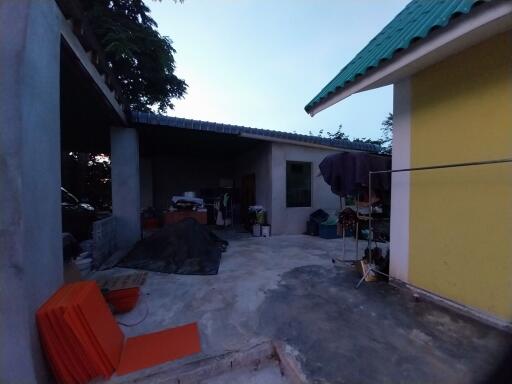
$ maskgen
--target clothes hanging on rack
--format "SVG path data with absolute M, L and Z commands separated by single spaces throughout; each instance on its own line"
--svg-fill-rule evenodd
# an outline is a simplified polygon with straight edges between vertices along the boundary
M 215 220 L 215 224 L 218 226 L 223 226 L 224 224 L 224 220 L 221 208 L 221 202 L 219 201 L 215 201 L 214 204 Z
M 226 226 L 231 225 L 232 219 L 231 197 L 229 193 L 224 193 L 219 199 L 219 200 L 214 203 L 215 214 L 216 220 L 216 225 L 221 226 Z
M 233 212 L 232 211 L 232 204 L 231 197 L 230 193 L 226 193 L 223 195 L 222 204 L 222 208 L 224 222 L 224 226 L 228 226 L 231 225 Z

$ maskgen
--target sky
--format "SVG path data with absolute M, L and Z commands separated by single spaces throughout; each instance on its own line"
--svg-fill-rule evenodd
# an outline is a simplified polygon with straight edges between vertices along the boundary
M 175 49 L 176 74 L 188 83 L 188 91 L 183 99 L 174 101 L 175 108 L 167 113 L 174 116 L 297 133 L 335 132 L 339 125 L 343 124 L 343 131 L 353 137 L 379 138 L 381 123 L 392 109 L 392 87 L 390 86 L 354 95 L 312 117 L 304 111 L 304 106 L 405 6 L 408 0 L 186 0 L 182 3 L 169 0 L 147 2 L 161 34 L 171 38 Z

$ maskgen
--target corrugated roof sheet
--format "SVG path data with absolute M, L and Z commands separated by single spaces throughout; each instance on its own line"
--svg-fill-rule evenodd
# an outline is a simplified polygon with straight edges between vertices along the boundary
M 478 4 L 493 0 L 412 0 L 395 18 L 358 53 L 354 59 L 350 62 L 306 105 L 305 109 L 308 113 L 318 104 L 338 93 L 357 78 L 363 76 L 370 70 L 379 66 L 392 58 L 395 54 L 408 48 L 416 41 L 423 39 L 435 30 L 445 27 L 457 16 L 469 13 Z
M 322 145 L 341 149 L 356 150 L 376 153 L 380 152 L 381 147 L 377 145 L 346 140 L 339 140 L 319 137 L 292 133 L 262 129 L 203 121 L 167 116 L 144 112 L 131 112 L 131 122 L 144 125 L 158 125 L 167 126 L 175 128 L 196 130 L 235 135 L 248 134 L 255 135 L 270 139 L 275 138 L 295 141 L 298 143 L 309 143 Z

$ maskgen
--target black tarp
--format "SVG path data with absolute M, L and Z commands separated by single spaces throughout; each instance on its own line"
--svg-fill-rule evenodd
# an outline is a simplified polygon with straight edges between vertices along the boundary
M 229 243 L 221 239 L 212 232 L 205 226 L 200 224 L 192 218 L 187 218 L 175 224 L 171 224 L 159 230 L 147 238 L 138 242 L 132 249 L 117 265 L 121 267 L 126 267 L 168 273 L 192 275 L 212 275 L 217 274 L 221 258 L 221 254 Z
M 391 169 L 391 157 L 364 153 L 355 153 L 344 152 L 330 155 L 323 159 L 319 166 L 320 171 L 326 183 L 331 186 L 332 192 L 340 196 L 357 195 L 361 188 L 367 188 L 369 171 L 379 171 Z M 385 195 L 389 194 L 391 183 L 390 173 L 378 174 L 372 176 L 372 190 Z

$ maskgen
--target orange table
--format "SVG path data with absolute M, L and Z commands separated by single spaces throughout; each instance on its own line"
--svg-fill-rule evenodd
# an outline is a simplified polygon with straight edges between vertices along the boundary
M 172 224 L 176 223 L 186 218 L 193 218 L 201 224 L 207 224 L 207 211 L 193 211 L 181 210 L 179 211 L 171 211 L 165 213 L 164 222 L 165 225 Z

